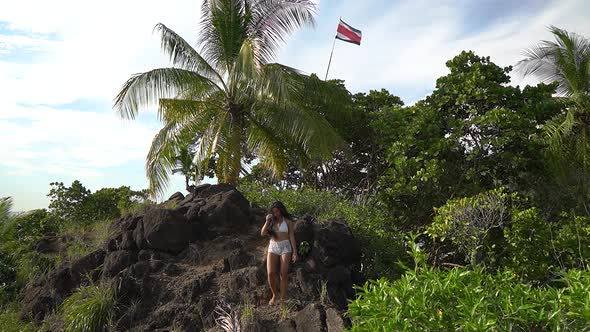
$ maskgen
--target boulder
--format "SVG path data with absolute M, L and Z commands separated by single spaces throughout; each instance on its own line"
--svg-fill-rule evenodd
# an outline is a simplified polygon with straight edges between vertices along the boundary
M 183 194 L 180 192 L 175 192 L 174 194 L 169 197 L 168 201 L 177 201 L 175 202 L 180 203 L 185 198 Z
M 318 224 L 315 230 L 315 237 L 312 249 L 313 255 L 317 262 L 320 262 L 327 267 L 331 267 L 340 264 L 354 264 L 360 262 L 361 252 L 359 242 L 355 239 L 346 223 L 341 220 L 331 220 L 324 223 Z
M 145 245 L 150 248 L 175 254 L 180 252 L 187 247 L 191 239 L 191 228 L 185 216 L 173 210 L 165 209 L 154 209 L 147 212 L 142 221 L 136 229 L 135 236 L 136 243 L 140 249 Z M 139 229 L 143 227 L 143 232 Z M 143 241 L 145 238 L 145 244 Z
M 198 216 L 207 227 L 208 231 L 213 233 L 213 235 L 221 235 L 234 234 L 243 230 L 248 226 L 252 219 L 249 213 L 249 204 L 242 194 L 235 190 L 218 193 L 209 197 L 205 205 L 200 208 Z
M 110 278 L 116 275 L 121 271 L 128 267 L 137 262 L 137 256 L 136 252 L 125 250 L 120 250 L 110 253 L 106 258 L 104 264 L 104 268 L 103 277 Z
M 295 315 L 294 319 L 296 326 L 296 332 L 327 332 L 327 327 L 325 323 L 325 312 L 323 308 L 320 304 L 316 303 L 311 303 L 304 308 Z
M 338 311 L 333 308 L 327 308 L 326 311 L 326 319 L 327 331 L 330 332 L 342 332 L 347 327 L 343 318 L 342 319 L 342 315 L 338 313 Z
M 72 239 L 68 237 L 64 236 L 61 237 L 54 234 L 46 234 L 39 239 L 33 246 L 34 250 L 40 253 L 58 253 L 64 250 L 67 246 L 67 242 L 71 241 Z

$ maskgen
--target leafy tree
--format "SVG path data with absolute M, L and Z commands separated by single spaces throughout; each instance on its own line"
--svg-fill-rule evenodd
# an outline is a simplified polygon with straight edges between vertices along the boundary
M 379 183 L 379 198 L 386 208 L 399 214 L 401 222 L 408 227 L 427 224 L 431 221 L 433 211 L 432 207 L 441 206 L 450 198 L 468 196 L 504 185 L 510 190 L 527 189 L 542 173 L 542 142 L 538 138 L 543 124 L 559 111 L 559 105 L 553 101 L 552 96 L 555 86 L 542 84 L 521 90 L 517 87 L 508 86 L 510 67 L 502 68 L 490 61 L 489 57 L 480 57 L 471 52 L 463 52 L 446 63 L 451 73 L 438 79 L 435 91 L 429 96 L 412 107 L 401 109 L 386 109 L 375 122 L 379 135 L 387 149 L 386 158 L 389 167 Z
M 49 208 L 52 214 L 69 224 L 80 225 L 88 225 L 96 221 L 107 219 L 116 218 L 120 216 L 122 211 L 129 209 L 134 203 L 140 203 L 148 197 L 147 191 L 136 191 L 132 190 L 127 186 L 122 186 L 118 188 L 103 188 L 93 193 L 82 185 L 80 181 L 76 180 L 68 188 L 61 182 L 55 182 L 51 183 L 52 187 L 49 194 L 50 200 Z
M 163 192 L 180 147 L 193 140 L 198 141 L 195 161 L 198 173 L 202 175 L 212 157 L 216 157 L 216 175 L 220 182 L 235 184 L 238 180 L 244 156 L 257 155 L 261 164 L 272 170 L 274 176 L 280 177 L 286 168 L 289 157 L 284 150 L 293 145 L 304 159 L 320 159 L 329 156 L 339 139 L 327 121 L 316 113 L 301 107 L 301 94 L 306 78 L 295 69 L 272 62 L 279 47 L 290 33 L 303 25 L 313 25 L 316 6 L 312 1 L 303 0 L 249 1 L 221 0 L 223 1 L 203 1 L 199 51 L 162 23 L 155 26 L 162 34 L 162 48 L 170 57 L 173 67 L 156 69 L 133 76 L 125 83 L 116 99 L 115 106 L 121 116 L 134 118 L 140 108 L 157 103 L 159 107 L 158 114 L 165 124 L 153 141 L 147 159 L 146 168 L 152 193 L 159 194 Z
M 49 194 L 47 195 L 50 199 L 49 210 L 63 220 L 84 224 L 90 222 L 94 217 L 94 204 L 91 198 L 91 191 L 82 185 L 80 181 L 76 180 L 72 182 L 71 187 L 66 187 L 63 182 L 54 182 L 50 183 L 51 187 Z
M 564 111 L 546 126 L 548 136 L 550 164 L 551 168 L 557 176 L 558 183 L 561 187 L 556 192 L 560 200 L 570 200 L 577 203 L 577 208 L 582 207 L 582 211 L 590 217 L 590 141 L 588 137 L 590 133 L 590 41 L 582 36 L 556 27 L 552 25 L 549 29 L 556 41 L 543 41 L 538 45 L 526 51 L 526 56 L 518 65 L 525 75 L 532 75 L 536 76 L 545 82 L 557 82 L 557 92 L 564 104 Z

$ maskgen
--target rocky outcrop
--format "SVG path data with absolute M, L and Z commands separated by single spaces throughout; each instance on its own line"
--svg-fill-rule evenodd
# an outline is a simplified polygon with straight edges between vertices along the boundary
M 270 290 L 267 284 L 266 251 L 269 239 L 260 236 L 260 228 L 264 222 L 264 211 L 251 205 L 234 187 L 227 185 L 201 185 L 185 196 L 178 192 L 170 198 L 172 208 L 155 208 L 138 215 L 122 217 L 111 226 L 112 235 L 105 243 L 104 249 L 92 254 L 69 266 L 65 266 L 44 278 L 38 280 L 21 294 L 22 316 L 40 321 L 66 298 L 77 287 L 85 283 L 83 275 L 91 271 L 94 279 L 116 288 L 118 306 L 114 317 L 117 330 L 167 331 L 172 328 L 181 331 L 197 331 L 215 328 L 215 307 L 221 300 L 242 314 L 247 309 L 251 317 L 245 331 L 341 331 L 348 324 L 341 314 L 346 309 L 347 301 L 355 295 L 353 285 L 363 281 L 359 273 L 360 247 L 343 220 L 318 221 L 308 216 L 295 224 L 296 242 L 308 242 L 309 252 L 291 267 L 289 275 L 289 295 L 288 316 L 280 306 L 269 306 Z

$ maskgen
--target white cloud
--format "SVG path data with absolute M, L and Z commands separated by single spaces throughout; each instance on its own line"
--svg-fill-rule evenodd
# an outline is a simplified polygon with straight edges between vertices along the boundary
M 41 171 L 57 175 L 63 174 L 83 178 L 102 175 L 100 169 L 124 164 L 132 161 L 144 159 L 157 128 L 147 126 L 139 122 L 122 121 L 113 113 L 82 112 L 73 110 L 58 110 L 47 107 L 26 107 L 18 106 L 13 111 L 0 113 L 0 139 L 3 143 L 3 147 L 0 151 L 0 165 L 13 169 L 11 175 L 26 175 Z
M 587 18 L 590 11 L 590 2 L 583 0 L 573 0 L 555 1 L 539 12 L 528 12 L 503 18 L 488 26 L 479 27 L 477 32 L 466 31 L 463 9 L 465 3 L 448 1 L 435 4 L 430 1 L 412 1 L 408 0 L 398 2 L 384 11 L 377 12 L 363 20 L 355 19 L 357 10 L 340 9 L 352 20 L 347 22 L 363 31 L 362 46 L 357 46 L 337 41 L 329 77 L 344 79 L 350 91 L 357 92 L 384 87 L 395 93 L 401 91 L 432 91 L 437 78 L 447 73 L 445 62 L 464 50 L 474 50 L 478 55 L 490 56 L 492 61 L 501 66 L 515 65 L 522 57 L 522 51 L 543 39 L 553 39 L 545 26 L 555 25 L 590 37 L 590 24 Z M 306 71 L 318 73 L 323 78 L 328 61 L 335 27 L 330 26 L 324 42 L 316 42 L 301 48 L 301 44 L 289 44 L 281 54 L 282 62 Z M 534 79 L 524 79 L 513 71 L 513 84 L 537 83 Z

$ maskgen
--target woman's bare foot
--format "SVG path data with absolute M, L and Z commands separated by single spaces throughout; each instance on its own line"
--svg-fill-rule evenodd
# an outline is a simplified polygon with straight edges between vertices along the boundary
M 269 305 L 275 305 L 276 303 L 276 299 L 274 295 L 269 302 Z

